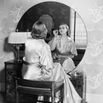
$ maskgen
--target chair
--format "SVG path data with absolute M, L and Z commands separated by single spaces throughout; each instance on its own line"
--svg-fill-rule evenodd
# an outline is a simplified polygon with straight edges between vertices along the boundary
M 56 102 L 57 103 L 63 103 L 64 89 L 64 85 L 63 81 L 56 82 L 54 81 L 40 81 L 34 80 L 36 81 L 22 79 L 18 78 L 15 78 L 16 88 L 16 103 L 20 103 L 19 101 L 20 97 L 19 99 L 20 93 L 30 94 L 32 95 L 45 96 L 43 97 L 48 96 L 52 97 L 51 98 L 51 102 L 50 101 L 40 100 L 36 100 L 39 102 L 40 102 L 55 103 L 55 99 L 56 94 L 59 90 L 60 94 L 59 97 L 58 102 Z

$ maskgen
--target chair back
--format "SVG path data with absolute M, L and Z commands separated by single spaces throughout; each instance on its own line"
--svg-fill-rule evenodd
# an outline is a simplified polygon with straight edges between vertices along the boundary
M 16 78 L 16 85 L 19 86 L 33 87 L 44 88 L 53 88 L 51 87 L 55 85 L 55 81 L 44 81 L 34 80 L 36 81 L 32 80 L 28 80 L 19 78 Z

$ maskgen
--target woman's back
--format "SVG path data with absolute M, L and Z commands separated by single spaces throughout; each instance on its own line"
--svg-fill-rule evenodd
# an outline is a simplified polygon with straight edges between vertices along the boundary
M 32 63 L 39 62 L 39 58 L 41 55 L 41 49 L 42 51 L 44 44 L 45 46 L 44 42 L 40 39 L 30 39 L 26 41 L 25 46 L 25 61 L 29 62 L 27 63 Z

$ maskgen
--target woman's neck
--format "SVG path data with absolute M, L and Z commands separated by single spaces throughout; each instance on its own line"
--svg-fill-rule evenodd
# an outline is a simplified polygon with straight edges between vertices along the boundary
M 68 34 L 63 34 L 62 37 L 66 37 L 67 35 Z

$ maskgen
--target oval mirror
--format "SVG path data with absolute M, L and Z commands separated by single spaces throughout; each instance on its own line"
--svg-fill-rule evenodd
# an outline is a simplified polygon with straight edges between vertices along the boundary
M 64 4 L 56 2 L 44 2 L 40 3 L 36 5 L 35 5 L 27 10 L 21 18 L 17 26 L 16 31 L 21 32 L 31 32 L 32 27 L 35 21 L 37 21 L 40 16 L 44 14 L 52 15 L 50 16 L 53 18 L 54 24 L 54 28 L 56 28 L 57 29 L 61 23 L 66 23 L 69 27 L 71 32 L 70 36 L 74 42 L 76 46 L 77 52 L 78 55 L 73 58 L 72 58 L 75 64 L 76 67 L 82 59 L 84 55 L 87 45 L 87 34 L 84 22 L 83 21 L 79 14 L 74 10 L 68 6 Z M 52 33 L 49 33 L 46 40 L 48 42 L 52 39 L 53 35 Z

